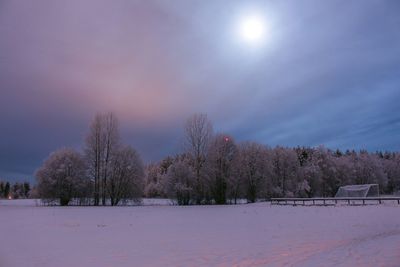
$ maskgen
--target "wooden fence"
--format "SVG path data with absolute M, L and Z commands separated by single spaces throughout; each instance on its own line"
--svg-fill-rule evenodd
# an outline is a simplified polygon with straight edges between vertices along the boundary
M 334 205 L 338 204 L 357 205 L 377 204 L 381 204 L 388 201 L 397 202 L 397 204 L 400 204 L 400 197 L 342 197 L 334 198 L 330 197 L 328 198 L 271 198 L 271 204 L 274 205 L 305 205 L 303 206 L 310 205 Z

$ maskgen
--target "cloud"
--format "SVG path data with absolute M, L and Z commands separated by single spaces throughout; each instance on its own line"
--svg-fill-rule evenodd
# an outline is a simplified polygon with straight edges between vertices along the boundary
M 74 1 L 57 2 L 41 0 L 34 3 L 7 0 L 0 3 L 0 119 L 2 124 L 0 136 L 0 176 L 15 178 L 22 176 L 31 177 L 33 172 L 51 151 L 62 146 L 81 147 L 90 119 L 98 111 L 114 111 L 120 119 L 122 135 L 125 141 L 137 147 L 146 161 L 157 160 L 166 155 L 179 152 L 183 121 L 193 112 L 206 112 L 213 121 L 217 130 L 231 133 L 239 140 L 254 140 L 271 145 L 324 145 L 334 148 L 357 148 L 397 150 L 400 130 L 398 112 L 400 55 L 399 4 L 395 2 L 359 1 L 301 2 L 241 1 L 189 1 Z M 271 28 L 270 40 L 261 49 L 247 48 L 237 44 L 232 37 L 235 20 L 246 10 L 255 8 L 265 13 Z

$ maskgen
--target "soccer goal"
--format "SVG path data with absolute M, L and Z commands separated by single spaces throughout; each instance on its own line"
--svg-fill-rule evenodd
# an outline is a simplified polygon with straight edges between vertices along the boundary
M 338 190 L 335 196 L 336 197 L 379 197 L 379 185 L 377 184 L 362 184 L 360 185 L 351 185 L 341 186 Z

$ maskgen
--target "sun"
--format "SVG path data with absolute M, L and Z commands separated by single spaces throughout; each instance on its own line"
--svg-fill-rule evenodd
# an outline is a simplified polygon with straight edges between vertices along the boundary
M 259 15 L 253 14 L 252 15 L 248 15 L 240 19 L 238 25 L 238 34 L 240 39 L 245 42 L 249 44 L 254 45 L 261 44 L 264 40 L 266 36 L 266 30 L 267 30 L 265 21 L 263 17 Z

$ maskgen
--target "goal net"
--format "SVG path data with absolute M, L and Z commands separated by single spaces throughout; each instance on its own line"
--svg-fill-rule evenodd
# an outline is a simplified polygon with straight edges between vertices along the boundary
M 364 184 L 360 185 L 351 185 L 341 186 L 338 190 L 335 196 L 336 197 L 378 197 L 379 195 L 379 185 L 377 184 Z

